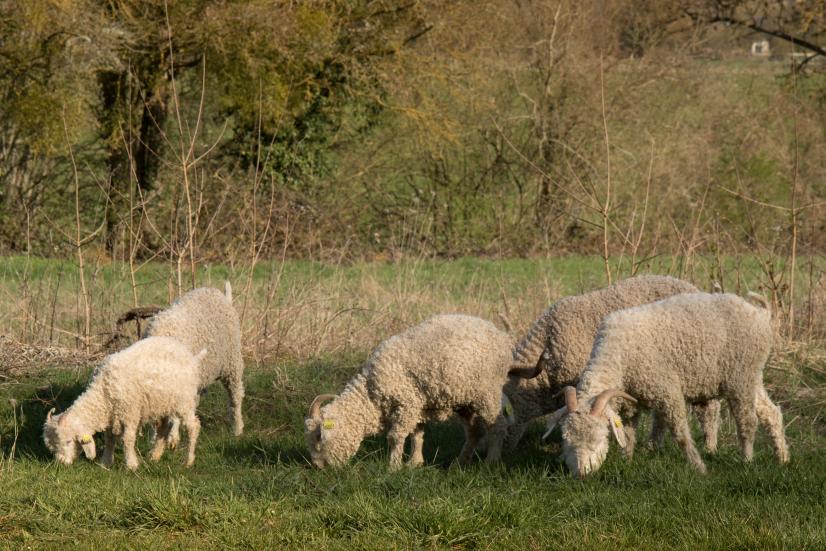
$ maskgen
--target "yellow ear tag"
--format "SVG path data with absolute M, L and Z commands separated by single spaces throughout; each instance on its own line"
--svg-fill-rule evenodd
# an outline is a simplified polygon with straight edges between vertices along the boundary
M 613 420 L 614 424 L 617 429 L 621 429 L 622 427 L 622 423 L 619 417 L 617 416 L 618 417 L 614 417 Z
M 82 435 L 81 439 L 81 443 L 84 444 L 88 444 L 92 442 L 92 438 L 91 436 L 87 434 L 88 435 Z
M 334 421 L 332 420 L 324 420 L 322 426 L 324 430 L 330 430 L 334 428 Z
M 512 416 L 513 414 L 513 408 L 511 404 L 510 403 L 506 403 L 504 407 L 504 411 L 507 416 Z

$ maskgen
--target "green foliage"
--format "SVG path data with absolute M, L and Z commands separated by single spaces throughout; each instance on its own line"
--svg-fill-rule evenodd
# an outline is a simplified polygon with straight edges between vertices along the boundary
M 53 231 L 73 222 L 74 212 L 64 199 L 74 181 L 67 150 L 75 151 L 84 196 L 80 224 L 84 234 L 104 225 L 94 243 L 113 258 L 180 258 L 193 230 L 195 262 L 251 251 L 244 241 L 268 235 L 260 254 L 269 258 L 286 247 L 291 256 L 362 258 L 424 253 L 441 256 L 600 253 L 606 232 L 610 254 L 622 254 L 632 247 L 647 255 L 678 250 L 692 234 L 701 249 L 721 235 L 728 249 L 741 253 L 766 237 L 754 228 L 783 228 L 772 247 L 788 247 L 791 226 L 781 210 L 760 203 L 789 206 L 794 182 L 796 200 L 817 205 L 824 198 L 824 76 L 816 62 L 791 75 L 786 64 L 731 54 L 738 38 L 729 31 L 674 23 L 684 11 L 676 3 L 615 1 L 597 5 L 566 0 L 512 4 L 507 0 L 439 2 L 313 0 L 299 3 L 276 0 L 34 1 L 0 5 L 0 248 L 54 255 L 72 252 Z M 823 211 L 813 208 L 799 214 L 800 244 L 817 252 L 825 243 L 817 225 Z M 813 32 L 823 24 L 822 14 L 797 5 L 792 28 Z M 27 220 L 26 235 L 20 237 L 20 220 Z
M 758 152 L 754 157 L 742 159 L 732 154 L 724 156 L 719 162 L 716 176 L 720 186 L 711 197 L 713 208 L 716 214 L 726 220 L 742 224 L 742 231 L 751 242 L 771 243 L 778 238 L 777 226 L 786 224 L 784 213 L 780 211 L 761 213 L 759 226 L 754 226 L 755 201 L 779 207 L 786 207 L 790 206 L 791 188 L 787 175 L 783 174 L 776 161 L 764 152 Z

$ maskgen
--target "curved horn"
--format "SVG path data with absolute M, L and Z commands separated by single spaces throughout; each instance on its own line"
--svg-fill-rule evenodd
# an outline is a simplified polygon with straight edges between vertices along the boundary
M 533 367 L 516 366 L 512 368 L 508 371 L 508 376 L 515 376 L 526 379 L 532 379 L 540 375 L 543 371 L 543 367 L 538 363 L 537 366 Z
M 572 386 L 566 386 L 563 390 L 565 399 L 565 403 L 569 413 L 575 412 L 577 408 L 577 401 L 576 388 Z
M 48 411 L 46 420 L 48 421 L 46 422 L 50 422 L 52 419 L 53 414 L 56 412 L 56 408 L 53 407 Z
M 526 367 L 519 365 L 514 366 L 509 370 L 508 375 L 528 379 L 532 379 L 540 375 L 543 371 L 545 367 L 545 362 L 546 360 L 544 350 L 534 367 Z
M 576 411 L 577 405 L 576 388 L 572 386 L 566 386 L 552 397 L 554 401 L 555 400 L 564 395 L 565 403 L 565 407 L 567 408 L 567 412 L 570 413 Z
M 592 416 L 600 417 L 603 413 L 609 401 L 615 397 L 620 397 L 628 400 L 633 403 L 637 403 L 637 400 L 623 391 L 616 389 L 610 389 L 604 391 L 598 395 L 593 404 L 590 412 Z
M 320 409 L 324 401 L 334 399 L 338 396 L 334 394 L 323 394 L 316 397 L 310 405 L 309 410 L 308 417 L 312 419 L 318 419 L 320 416 Z
M 553 431 L 563 416 L 568 413 L 567 406 L 563 406 L 553 413 L 549 418 L 546 424 L 546 431 L 541 438 L 544 442 Z

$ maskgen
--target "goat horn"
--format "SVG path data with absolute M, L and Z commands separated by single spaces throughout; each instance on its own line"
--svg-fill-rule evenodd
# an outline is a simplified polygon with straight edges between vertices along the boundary
M 543 367 L 538 363 L 535 367 L 514 366 L 509 370 L 508 375 L 511 376 L 515 376 L 526 379 L 532 379 L 540 375 L 543 371 Z
M 572 386 L 566 386 L 560 391 L 556 393 L 553 397 L 554 400 L 558 399 L 560 396 L 564 395 L 565 399 L 565 404 L 568 413 L 572 413 L 576 411 L 577 405 L 576 388 Z
M 318 419 L 320 416 L 320 409 L 322 405 L 325 401 L 337 398 L 337 395 L 333 394 L 323 394 L 316 397 L 311 404 L 309 408 L 309 412 L 308 417 L 312 419 Z
M 527 379 L 532 379 L 540 375 L 544 369 L 546 360 L 544 350 L 534 367 L 526 367 L 519 365 L 512 367 L 508 373 L 509 376 L 515 376 Z
M 47 422 L 50 422 L 54 413 L 56 412 L 56 407 L 55 409 L 54 407 L 50 409 L 47 414 Z
M 575 412 L 577 408 L 577 395 L 576 388 L 572 386 L 566 386 L 564 389 L 565 403 L 569 413 Z
M 637 400 L 623 391 L 616 389 L 608 389 L 599 394 L 596 399 L 595 399 L 591 409 L 591 415 L 598 417 L 602 416 L 606 407 L 611 399 L 615 397 L 620 397 L 628 400 L 633 403 L 637 403 Z

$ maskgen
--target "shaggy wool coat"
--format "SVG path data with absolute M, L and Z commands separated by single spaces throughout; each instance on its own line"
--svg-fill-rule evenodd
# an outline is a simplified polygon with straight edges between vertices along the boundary
M 320 419 L 306 419 L 307 442 L 313 461 L 319 467 L 343 464 L 356 452 L 362 440 L 371 434 L 386 431 L 391 450 L 390 461 L 392 468 L 401 465 L 404 440 L 412 436 L 411 466 L 423 462 L 421 451 L 424 423 L 445 420 L 457 414 L 465 426 L 466 440 L 459 462 L 465 463 L 488 433 L 497 433 L 495 437 L 488 439 L 488 461 L 499 459 L 498 445 L 507 423 L 502 414 L 502 388 L 511 364 L 511 341 L 508 335 L 486 320 L 464 315 L 437 315 L 412 328 L 381 343 L 373 352 L 362 370 L 336 399 L 320 409 Z
M 544 351 L 543 363 L 544 371 L 537 377 L 530 379 L 511 376 L 504 390 L 513 407 L 513 414 L 517 424 L 509 430 L 508 443 L 511 448 L 516 446 L 530 420 L 552 412 L 563 405 L 561 397 L 555 397 L 564 386 L 576 385 L 587 363 L 600 322 L 609 313 L 626 308 L 652 302 L 663 298 L 682 293 L 699 291 L 693 284 L 671 277 L 655 275 L 642 275 L 623 280 L 607 287 L 580 295 L 563 298 L 552 305 L 535 321 L 527 333 L 514 348 L 513 357 L 515 363 L 530 366 L 536 365 Z
M 156 422 L 172 417 L 180 419 L 188 433 L 189 442 L 188 465 L 193 464 L 200 425 L 196 416 L 196 408 L 199 400 L 200 372 L 199 364 L 203 359 L 205 352 L 193 355 L 188 348 L 177 340 L 167 337 L 150 337 L 138 341 L 124 350 L 106 357 L 96 370 L 88 387 L 65 412 L 49 417 L 44 426 L 44 442 L 62 463 L 73 463 L 80 445 L 89 459 L 95 458 L 94 434 L 106 430 L 103 465 L 112 465 L 115 438 L 123 439 L 126 465 L 132 470 L 139 465 L 134 447 L 138 429 L 143 423 Z M 153 450 L 153 459 L 159 458 L 165 446 L 161 445 L 159 450 Z
M 199 288 L 182 295 L 170 306 L 153 317 L 146 332 L 146 336 L 166 336 L 175 338 L 187 346 L 193 354 L 206 348 L 207 354 L 200 367 L 200 388 L 204 389 L 217 380 L 223 384 L 229 396 L 229 412 L 235 436 L 243 432 L 242 402 L 244 395 L 244 385 L 243 381 L 244 365 L 241 350 L 241 332 L 238 314 L 232 304 L 231 288 L 227 281 L 225 293 L 211 288 Z
M 694 445 L 687 420 L 686 403 L 701 403 L 720 398 L 727 400 L 736 424 L 744 457 L 750 461 L 758 419 L 764 424 L 772 438 L 777 456 L 782 463 L 789 460 L 780 409 L 769 399 L 763 384 L 763 371 L 772 346 L 771 315 L 763 299 L 758 307 L 733 294 L 691 293 L 612 313 L 605 318 L 598 332 L 590 359 L 577 387 L 577 398 L 583 418 L 593 400 L 604 391 L 612 389 L 624 391 L 637 400 L 638 406 L 649 408 L 661 416 L 694 467 L 705 473 L 705 466 Z M 575 429 L 574 415 L 568 415 L 562 424 L 566 463 L 583 467 L 583 461 L 567 457 L 569 453 L 580 453 L 592 446 L 589 431 Z M 599 466 L 590 460 L 591 469 Z

